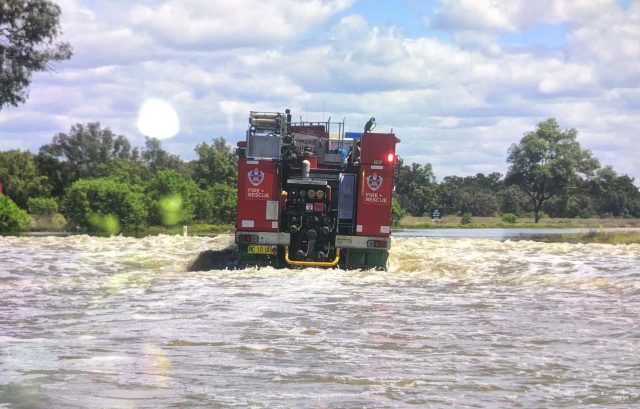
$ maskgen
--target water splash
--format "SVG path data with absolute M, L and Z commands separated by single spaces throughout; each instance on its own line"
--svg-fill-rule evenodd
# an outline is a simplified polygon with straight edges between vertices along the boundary
M 633 407 L 640 404 L 638 376 L 640 328 L 640 246 L 557 244 L 461 239 L 394 238 L 388 271 L 250 268 L 242 270 L 186 271 L 193 259 L 203 251 L 224 249 L 233 241 L 233 236 L 203 237 L 160 236 L 143 238 L 71 236 L 67 237 L 0 237 L 0 404 L 18 407 L 146 407 L 279 406 L 285 400 L 290 406 L 387 407 L 415 405 L 439 407 L 556 407 L 579 408 L 587 405 Z

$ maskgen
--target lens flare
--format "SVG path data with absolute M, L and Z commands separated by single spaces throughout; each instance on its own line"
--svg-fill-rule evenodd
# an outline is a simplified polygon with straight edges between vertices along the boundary
M 166 139 L 171 138 L 179 132 L 180 127 L 179 118 L 173 107 L 165 101 L 157 98 L 152 98 L 147 100 L 143 103 L 138 115 L 137 126 L 140 132 L 146 136 L 158 139 Z
M 183 207 L 183 200 L 181 195 L 177 194 L 173 195 L 167 196 L 159 200 L 159 205 L 162 221 L 163 224 L 169 226 L 177 224 L 185 218 Z
M 88 216 L 88 221 L 91 225 L 95 232 L 111 235 L 117 235 L 120 231 L 120 223 L 119 219 L 116 215 L 112 214 L 103 215 L 94 213 L 89 215 Z

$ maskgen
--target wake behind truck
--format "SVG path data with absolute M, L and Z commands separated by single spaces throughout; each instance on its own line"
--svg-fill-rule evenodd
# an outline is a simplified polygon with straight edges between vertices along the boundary
M 395 166 L 398 160 L 395 151 L 398 140 L 393 133 L 374 133 L 375 119 L 371 117 L 362 133 L 345 132 L 344 122 L 292 122 L 290 110 L 284 112 L 250 112 L 246 140 L 238 142 L 238 201 L 235 240 L 237 245 L 237 259 L 239 266 L 310 267 L 373 268 L 386 269 L 390 246 L 392 196 Z

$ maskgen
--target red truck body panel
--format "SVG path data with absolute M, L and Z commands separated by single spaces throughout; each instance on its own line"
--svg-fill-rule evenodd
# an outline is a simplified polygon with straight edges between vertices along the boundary
M 361 143 L 361 165 L 358 200 L 357 204 L 356 235 L 383 237 L 389 237 L 391 229 L 391 206 L 394 180 L 395 146 L 398 141 L 394 134 L 367 133 L 362 136 Z
M 277 232 L 279 228 L 278 222 L 280 213 L 279 208 L 281 183 L 278 173 L 277 162 L 268 160 L 249 160 L 240 157 L 238 165 L 238 202 L 236 228 L 245 231 L 254 231 Z

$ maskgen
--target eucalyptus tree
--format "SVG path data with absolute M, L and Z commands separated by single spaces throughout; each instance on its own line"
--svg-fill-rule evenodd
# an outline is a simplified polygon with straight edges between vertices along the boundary
M 129 141 L 125 136 L 115 134 L 108 128 L 102 128 L 99 122 L 92 122 L 87 124 L 77 124 L 71 127 L 70 133 L 59 133 L 53 137 L 52 143 L 44 145 L 40 148 L 36 161 L 40 174 L 47 176 L 55 196 L 61 196 L 65 189 L 77 180 L 84 178 L 95 178 L 103 175 L 103 165 L 115 160 L 129 160 L 134 158 Z
M 436 178 L 430 163 L 423 165 L 416 163 L 409 165 L 404 165 L 401 161 L 395 174 L 395 189 L 398 204 L 409 213 L 416 216 L 421 216 L 426 212 L 430 212 L 439 207 L 438 198 L 436 192 L 437 185 Z
M 47 197 L 50 193 L 47 177 L 40 175 L 37 170 L 33 155 L 29 151 L 12 150 L 0 152 L 0 184 L 2 184 L 2 191 L 14 201 L 21 209 L 26 209 L 29 198 L 36 197 Z
M 559 194 L 578 188 L 579 182 L 590 177 L 599 166 L 598 160 L 592 156 L 590 151 L 582 149 L 577 139 L 577 131 L 573 128 L 565 131 L 561 130 L 556 120 L 552 118 L 545 121 L 538 123 L 535 131 L 525 133 L 519 144 L 513 144 L 508 151 L 507 163 L 510 165 L 505 179 L 507 185 L 517 185 L 524 191 L 531 201 L 536 224 L 540 219 L 540 213 L 545 201 Z
M 31 82 L 33 72 L 51 70 L 51 63 L 65 60 L 70 58 L 72 54 L 72 49 L 69 43 L 56 40 L 61 31 L 59 19 L 61 12 L 61 8 L 49 0 L 0 0 L 0 109 L 7 104 L 15 106 L 26 101 L 28 95 L 27 88 Z
M 219 183 L 234 187 L 237 185 L 237 156 L 232 148 L 226 142 L 224 138 L 219 137 L 212 140 L 211 144 L 204 142 L 197 145 L 195 151 L 199 157 L 191 162 L 192 173 L 192 177 L 198 184 L 201 188 L 205 189 L 213 186 Z

